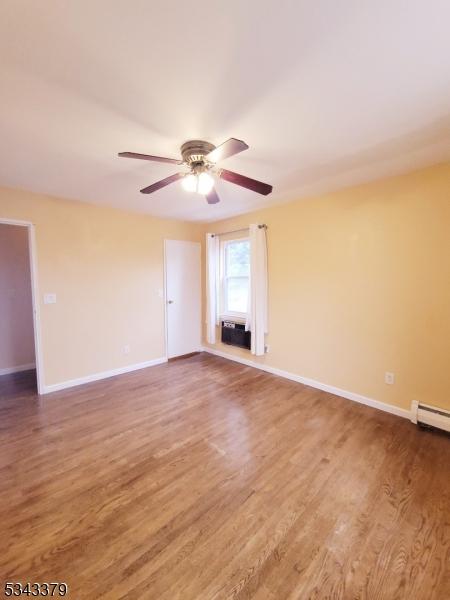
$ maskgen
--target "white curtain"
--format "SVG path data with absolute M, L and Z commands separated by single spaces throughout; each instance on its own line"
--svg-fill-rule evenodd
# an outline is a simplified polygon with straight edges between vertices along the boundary
M 218 271 L 219 261 L 219 238 L 213 234 L 209 233 L 206 236 L 207 291 L 206 314 L 207 336 L 207 342 L 214 345 L 216 341 L 216 324 L 218 324 L 218 285 L 219 275 Z
M 268 331 L 268 303 L 267 264 L 267 250 L 266 227 L 260 227 L 256 224 L 251 224 L 249 228 L 250 248 L 250 285 L 248 307 L 246 323 L 246 330 L 251 332 L 251 353 L 255 355 L 263 355 L 265 351 L 265 335 Z

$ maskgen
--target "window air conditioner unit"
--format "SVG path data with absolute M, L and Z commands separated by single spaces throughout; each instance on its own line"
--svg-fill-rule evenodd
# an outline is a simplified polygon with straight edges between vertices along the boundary
M 227 344 L 251 350 L 251 334 L 249 331 L 245 331 L 245 325 L 243 324 L 227 320 L 223 320 L 221 326 L 221 342 Z

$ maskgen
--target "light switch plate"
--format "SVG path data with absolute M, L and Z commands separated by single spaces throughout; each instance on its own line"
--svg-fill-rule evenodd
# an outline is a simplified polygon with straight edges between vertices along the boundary
M 44 304 L 52 304 L 56 303 L 56 294 L 54 293 L 47 293 L 45 294 L 44 295 Z

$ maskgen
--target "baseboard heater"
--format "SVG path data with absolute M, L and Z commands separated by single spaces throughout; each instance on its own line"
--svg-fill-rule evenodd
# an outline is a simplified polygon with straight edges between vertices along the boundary
M 441 408 L 413 401 L 411 405 L 411 421 L 416 424 L 429 427 L 437 428 L 445 431 L 450 432 L 450 412 Z
M 221 339 L 222 343 L 247 349 L 251 349 L 251 334 L 249 331 L 245 331 L 245 325 L 243 324 L 227 320 L 223 320 L 221 327 Z

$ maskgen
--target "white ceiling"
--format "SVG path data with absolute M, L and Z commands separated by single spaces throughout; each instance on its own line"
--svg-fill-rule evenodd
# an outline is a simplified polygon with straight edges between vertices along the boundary
M 211 220 L 409 170 L 450 158 L 450 2 L 446 0 L 215 0 L 185 3 L 180 0 L 2 0 L 0 11 L 0 184 L 163 216 L 193 220 Z M 225 167 L 272 184 L 275 192 L 267 198 L 219 180 L 217 188 L 223 202 L 209 207 L 202 197 L 184 192 L 178 183 L 145 197 L 139 189 L 178 170 L 175 166 L 118 158 L 119 150 L 178 157 L 180 144 L 190 138 L 206 139 L 217 145 L 231 136 L 247 141 L 251 149 L 222 163 Z

